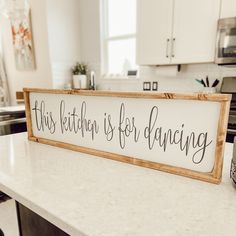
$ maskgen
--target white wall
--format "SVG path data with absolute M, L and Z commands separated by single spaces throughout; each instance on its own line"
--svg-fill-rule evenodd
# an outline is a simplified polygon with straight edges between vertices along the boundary
M 101 69 L 101 63 L 100 40 L 100 15 L 99 0 L 80 0 L 80 9 L 79 13 L 80 17 L 79 28 L 80 26 L 80 34 L 81 60 L 86 63 L 88 63 L 89 67 L 94 70 L 95 70 L 97 76 L 101 73 L 100 67 Z
M 195 81 L 195 78 L 204 78 L 207 74 L 212 82 L 217 78 L 220 79 L 225 76 L 236 76 L 236 68 L 232 68 L 220 67 L 214 64 L 201 64 L 183 65 L 180 72 L 174 71 L 174 67 L 165 67 L 160 69 L 160 67 L 140 67 L 140 79 L 101 79 L 101 56 L 100 43 L 101 45 L 100 36 L 100 28 L 99 24 L 100 20 L 100 15 L 99 0 L 80 0 L 80 13 L 81 55 L 81 59 L 89 63 L 91 68 L 96 71 L 98 86 L 99 89 L 134 91 L 138 91 L 142 90 L 143 81 L 158 81 L 160 91 L 189 92 L 198 92 L 202 91 L 202 86 Z
M 71 67 L 75 62 L 80 60 L 80 45 L 79 22 L 79 0 L 47 0 L 47 9 L 48 27 L 49 45 L 51 66 L 53 79 L 53 88 L 63 88 L 65 84 L 71 83 L 72 81 Z
M 49 58 L 49 53 L 48 40 L 47 27 L 46 8 L 44 0 L 30 0 L 31 7 L 32 23 L 33 36 L 34 44 L 36 59 L 36 70 L 30 71 L 17 71 L 15 65 L 13 48 L 12 43 L 12 37 L 10 23 L 8 19 L 1 17 L 0 23 L 4 57 L 8 79 L 12 104 L 15 104 L 15 92 L 22 90 L 23 87 L 33 87 L 52 88 L 52 81 L 50 65 Z

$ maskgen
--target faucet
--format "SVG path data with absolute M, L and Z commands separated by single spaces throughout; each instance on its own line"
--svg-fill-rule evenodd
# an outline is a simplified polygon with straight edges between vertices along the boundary
M 96 90 L 95 77 L 95 73 L 96 72 L 92 71 L 90 73 L 90 84 L 89 88 L 92 90 Z

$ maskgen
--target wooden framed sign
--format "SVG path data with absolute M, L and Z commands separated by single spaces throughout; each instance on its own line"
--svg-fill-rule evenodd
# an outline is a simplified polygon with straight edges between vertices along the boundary
M 219 94 L 191 94 L 157 93 L 112 92 L 98 91 L 62 90 L 24 89 L 24 94 L 26 107 L 27 125 L 29 140 L 60 147 L 141 166 L 155 169 L 214 183 L 219 183 L 221 179 L 223 160 L 224 146 L 231 95 Z

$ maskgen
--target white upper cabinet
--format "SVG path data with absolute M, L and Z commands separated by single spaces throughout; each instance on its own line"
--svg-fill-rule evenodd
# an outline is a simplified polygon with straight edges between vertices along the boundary
M 137 48 L 137 64 L 142 65 L 154 65 L 179 64 L 213 62 L 214 58 L 215 43 L 217 27 L 217 23 L 220 12 L 220 0 L 139 0 L 138 3 Z
M 215 44 L 217 28 L 217 22 L 219 18 L 220 10 L 220 0 L 175 0 L 174 9 L 173 34 L 173 53 L 171 63 L 177 64 L 190 63 L 196 63 L 213 62 L 215 53 Z
M 235 17 L 236 17 L 236 0 L 222 0 L 222 4 L 220 18 Z
M 158 64 L 167 64 L 169 63 L 171 44 L 172 19 L 173 5 L 173 0 L 138 0 L 137 9 L 137 43 L 136 41 L 137 64 L 147 65 Z

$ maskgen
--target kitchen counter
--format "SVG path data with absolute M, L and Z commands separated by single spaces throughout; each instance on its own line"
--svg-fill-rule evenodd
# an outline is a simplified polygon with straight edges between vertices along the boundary
M 25 105 L 17 105 L 19 106 L 14 106 L 0 107 L 0 115 L 12 114 L 25 112 Z
M 54 224 L 69 234 L 74 235 L 101 236 L 129 236 L 202 235 L 235 235 L 236 205 L 236 191 L 233 187 L 229 178 L 230 163 L 232 156 L 232 144 L 226 143 L 222 184 L 218 185 L 208 183 L 149 169 L 62 149 L 28 141 L 26 133 L 22 133 L 0 137 L 0 189 L 22 204 Z

